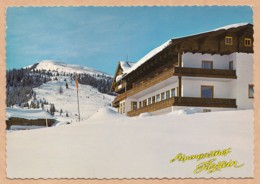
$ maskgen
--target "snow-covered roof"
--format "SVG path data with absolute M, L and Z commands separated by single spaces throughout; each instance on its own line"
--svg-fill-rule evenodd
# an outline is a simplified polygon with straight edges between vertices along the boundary
M 249 23 L 235 23 L 237 24 L 233 24 L 221 27 L 208 31 L 194 34 L 180 37 L 174 37 L 171 39 L 167 41 L 158 47 L 154 49 L 147 54 L 133 65 L 133 66 L 123 73 L 123 75 L 117 76 L 116 82 L 120 80 L 143 64 L 154 56 L 160 52 L 168 46 L 169 46 L 171 42 L 177 39 L 184 38 L 186 37 L 198 35 L 215 31 L 231 29 L 231 28 L 235 28 L 251 24 Z
M 242 26 L 248 25 L 251 23 L 236 23 L 238 24 L 234 24 L 228 25 L 214 29 L 207 31 L 197 33 L 189 35 L 182 36 L 180 37 L 174 37 L 170 40 L 175 40 L 188 37 L 199 35 L 212 32 L 221 30 L 225 30 L 233 28 L 241 27 Z
M 224 29 L 225 30 L 233 28 L 235 28 L 243 26 L 250 24 L 251 23 L 235 23 L 237 24 L 233 24 L 221 27 L 215 29 L 212 31 L 216 31 Z
M 122 67 L 123 73 L 128 71 L 135 63 L 133 62 L 121 61 L 119 62 L 121 69 Z
M 30 119 L 28 120 L 45 119 L 56 119 L 53 117 L 48 113 L 44 110 L 40 109 L 29 109 L 13 108 L 7 107 L 6 110 L 6 120 L 13 117 L 17 118 Z
M 123 75 L 128 73 L 128 71 L 137 63 L 133 62 L 121 61 L 119 61 L 119 64 L 123 71 L 122 70 L 122 74 L 117 76 L 116 78 L 116 82 L 120 81 L 122 79 Z
M 151 58 L 160 52 L 169 45 L 170 45 L 171 41 L 172 40 L 168 40 L 168 41 L 164 43 L 158 47 L 154 49 L 147 54 L 137 62 L 129 69 L 126 71 L 125 72 L 123 75 L 124 78 L 124 75 L 126 75 L 130 73 L 136 69 Z

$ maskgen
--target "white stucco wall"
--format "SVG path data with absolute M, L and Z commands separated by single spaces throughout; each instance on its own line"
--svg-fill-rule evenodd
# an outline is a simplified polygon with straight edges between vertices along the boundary
M 253 99 L 249 98 L 248 97 L 248 86 L 249 84 L 253 84 L 253 54 L 240 53 L 236 53 L 236 65 L 237 71 L 236 69 L 237 77 L 237 88 L 236 92 L 237 100 L 237 104 L 239 109 L 246 109 L 253 108 Z
M 237 79 L 219 79 L 215 78 L 191 77 L 182 77 L 182 97 L 201 97 L 201 85 L 209 85 L 214 86 L 214 98 L 227 98 L 236 99 L 238 109 L 246 109 L 253 108 L 253 99 L 248 98 L 248 85 L 253 83 L 253 54 L 238 53 L 234 53 L 230 55 L 220 56 L 221 55 L 199 54 L 185 53 L 183 56 L 183 67 L 201 68 L 201 61 L 206 60 L 213 61 L 213 69 L 229 69 L 229 62 L 233 60 L 233 67 L 236 71 Z M 138 101 L 137 105 L 139 108 L 139 102 L 167 91 L 175 88 L 177 93 L 178 82 L 175 78 L 172 82 L 166 84 L 162 82 L 156 86 L 156 90 L 151 90 L 147 89 L 144 91 L 141 93 L 145 93 L 136 98 L 132 97 L 128 97 L 125 101 L 125 107 L 127 112 L 131 110 L 131 101 Z M 214 110 L 223 110 L 218 108 L 214 108 Z M 165 111 L 163 110 L 158 112 L 159 114 Z M 204 107 L 200 108 L 204 110 Z M 147 90 L 147 94 L 145 91 Z M 166 110 L 169 111 L 169 109 Z
M 183 96 L 186 97 L 201 97 L 201 86 L 203 85 L 214 86 L 214 98 L 232 98 L 230 95 L 230 89 L 231 89 L 230 85 L 230 81 L 234 80 L 236 79 L 234 79 L 227 81 L 217 81 L 209 80 L 209 78 L 201 78 L 194 80 L 195 78 L 187 77 L 183 77 L 182 83 L 183 85 Z
M 175 92 L 177 96 L 177 89 L 176 89 L 178 85 L 178 83 L 176 82 L 174 82 L 170 84 L 165 86 L 165 84 L 161 83 L 157 85 L 159 85 L 159 89 L 145 94 L 139 98 L 128 97 L 125 101 L 126 112 L 130 111 L 131 109 L 131 103 L 132 101 L 136 101 L 138 102 L 137 105 L 139 109 L 139 102 L 149 98 L 157 95 L 158 94 L 162 94 L 160 93 L 165 92 L 172 89 L 173 88 L 175 88 L 176 91 Z
M 203 60 L 208 61 L 213 61 L 213 69 L 229 69 L 229 61 L 231 61 L 233 60 L 230 60 L 230 56 L 226 55 L 224 55 L 222 56 L 217 54 L 213 55 L 209 54 L 194 53 L 184 53 L 182 57 L 182 65 L 183 67 L 194 68 L 201 68 L 202 66 L 202 62 Z
M 160 89 L 152 92 L 152 93 L 147 94 L 142 97 L 137 100 L 139 101 L 143 101 L 141 100 L 148 99 L 149 97 L 156 96 L 158 94 L 162 94 L 160 93 L 165 92 L 172 89 L 173 88 L 177 88 L 178 84 L 178 82 L 175 82 L 175 83 L 165 86 L 162 85 Z M 177 89 L 175 89 L 176 90 L 175 92 L 177 96 Z
M 213 69 L 229 69 L 229 62 L 233 60 L 233 67 L 237 75 L 237 79 L 226 82 L 209 81 L 197 80 L 183 80 L 183 96 L 200 97 L 200 85 L 214 85 L 214 98 L 232 98 L 236 99 L 236 104 L 237 102 L 238 109 L 246 109 L 253 108 L 253 99 L 248 98 L 248 85 L 253 83 L 253 54 L 241 53 L 235 53 L 228 55 L 221 56 L 217 55 L 204 54 L 204 55 L 198 53 L 194 54 L 190 53 L 185 53 L 183 56 L 183 67 L 201 68 L 201 64 L 202 60 L 206 60 L 213 61 Z

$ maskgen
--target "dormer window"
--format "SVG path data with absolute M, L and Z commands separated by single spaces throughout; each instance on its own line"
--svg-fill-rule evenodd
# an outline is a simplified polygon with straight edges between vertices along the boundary
M 232 45 L 233 44 L 233 40 L 231 36 L 226 36 L 225 39 L 225 44 L 228 45 Z
M 244 46 L 249 47 L 253 46 L 252 45 L 252 39 L 250 38 L 244 38 Z

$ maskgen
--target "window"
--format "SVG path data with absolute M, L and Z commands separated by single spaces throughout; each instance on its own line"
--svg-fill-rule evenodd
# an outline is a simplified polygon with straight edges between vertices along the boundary
M 225 44 L 228 45 L 232 45 L 233 44 L 233 40 L 232 37 L 228 36 L 226 36 L 225 39 Z
M 164 100 L 165 98 L 165 93 L 163 93 L 165 92 L 161 93 L 161 100 Z
M 212 69 L 213 67 L 213 61 L 202 61 L 202 68 L 205 69 Z
M 254 85 L 250 84 L 248 88 L 248 94 L 249 98 L 254 98 Z
M 121 102 L 119 105 L 118 111 L 121 115 Z
M 160 100 L 160 94 L 157 94 L 156 97 L 156 102 L 159 102 Z
M 142 106 L 142 102 L 140 100 L 139 104 L 139 108 L 143 107 Z
M 169 99 L 170 97 L 170 90 L 166 91 L 166 99 Z
M 233 61 L 230 61 L 229 64 L 229 70 L 233 70 Z
M 247 47 L 252 46 L 252 39 L 250 38 L 244 38 L 244 46 L 249 46 Z
M 153 96 L 152 99 L 152 103 L 155 103 L 155 96 Z
M 136 110 L 137 108 L 137 102 L 136 101 L 132 101 L 131 104 L 131 110 Z
M 213 86 L 201 86 L 201 97 L 204 98 L 213 98 L 214 94 L 213 89 L 214 91 Z
M 143 107 L 147 106 L 147 100 L 145 100 L 147 99 L 143 100 Z
M 175 88 L 171 89 L 171 97 L 174 97 L 175 95 Z
M 151 98 L 148 98 L 148 105 L 152 104 L 151 103 Z

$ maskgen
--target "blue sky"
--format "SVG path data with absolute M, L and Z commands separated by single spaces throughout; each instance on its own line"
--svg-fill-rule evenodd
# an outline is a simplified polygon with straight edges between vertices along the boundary
M 188 35 L 213 29 L 230 24 L 244 22 L 253 22 L 253 11 L 251 7 L 247 6 L 239 6 L 235 7 L 227 6 L 211 6 L 200 7 L 193 6 L 189 7 L 10 7 L 7 11 L 7 34 L 6 38 L 7 42 L 6 50 L 7 62 L 7 69 L 24 67 L 46 59 L 87 66 L 100 70 L 113 75 L 118 61 L 122 60 L 126 60 L 127 56 L 129 61 L 137 61 L 154 48 L 160 45 L 171 38 Z

